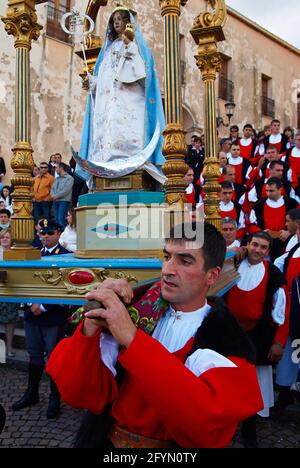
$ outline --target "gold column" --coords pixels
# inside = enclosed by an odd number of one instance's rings
[[[221,67],[221,57],[218,49],[217,42],[225,40],[223,28],[227,18],[226,6],[224,0],[207,0],[215,11],[211,13],[209,12],[201,13],[195,18],[191,33],[195,41],[198,46],[197,65],[201,72],[205,88],[205,107],[204,111],[205,119],[205,153],[204,172],[205,184],[204,189],[207,196],[205,204],[205,212],[207,221],[214,225],[219,229],[221,228],[221,219],[219,213],[219,198],[220,186],[218,182],[220,174],[219,163],[217,155],[217,142],[216,109],[215,84],[216,77]]]
[[[168,180],[165,186],[166,190],[166,201],[172,210],[172,205],[176,205],[181,210],[183,210],[185,199],[185,191],[186,185],[183,180],[183,178],[188,168],[184,161],[187,150],[187,146],[185,142],[185,132],[183,128],[180,68],[179,41],[179,24],[180,8],[186,4],[188,0],[161,0],[160,3],[162,16],[164,20],[165,65],[165,102],[166,128],[163,133],[164,137],[163,153],[166,158],[166,162],[162,168]]]
[[[5,25],[5,30],[15,38],[16,60],[15,124],[15,144],[12,150],[13,154],[11,165],[14,172],[12,182],[14,186],[13,203],[14,214],[11,220],[11,231],[14,244],[11,250],[4,253],[4,260],[23,260],[38,259],[41,255],[39,250],[32,247],[31,243],[34,237],[34,221],[31,214],[32,206],[30,188],[32,184],[32,178],[31,173],[34,166],[31,143],[30,108],[30,63],[29,56],[32,40],[37,40],[42,28],[37,22],[34,0],[8,0],[7,16],[1,18]]]

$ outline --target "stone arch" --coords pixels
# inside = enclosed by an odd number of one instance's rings
[[[184,130],[187,132],[186,137],[187,142],[190,142],[190,137],[194,134],[196,134],[200,136],[203,132],[203,130],[198,124],[191,109],[190,108],[187,104],[183,103],[182,107],[183,125]]]

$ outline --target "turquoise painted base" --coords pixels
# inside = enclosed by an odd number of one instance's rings
[[[97,192],[80,196],[77,211],[77,250],[75,255],[80,258],[95,257],[119,257],[123,258],[140,257],[147,258],[156,257],[162,249],[164,238],[164,214],[165,208],[163,192],[131,192]]]

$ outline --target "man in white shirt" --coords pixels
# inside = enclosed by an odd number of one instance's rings
[[[141,307],[150,303],[150,312],[154,314],[146,320],[155,329],[151,336],[134,324],[120,297],[131,297],[127,287],[116,292],[105,285],[85,296],[90,300],[96,300],[101,303],[85,314],[85,319],[71,338],[61,342],[51,356],[46,369],[58,386],[64,401],[100,414],[110,402],[113,424],[109,437],[114,447],[125,447],[130,441],[130,447],[170,447],[174,440],[181,447],[223,447],[228,445],[236,428],[236,423],[261,407],[261,399],[256,379],[244,368],[244,378],[237,383],[239,368],[235,363],[235,356],[238,352],[241,365],[245,358],[245,346],[250,352],[249,343],[234,318],[227,309],[210,308],[206,300],[207,291],[219,277],[226,251],[225,242],[220,233],[211,225],[204,223],[204,245],[200,226],[193,223],[174,228],[165,244],[160,293],[154,303],[151,289],[135,306],[135,317],[139,317],[137,324],[145,321]],[[118,359],[126,373],[118,391],[115,382],[115,364]],[[103,343],[104,325],[109,329],[111,339],[115,344],[117,352],[112,351],[112,343]],[[168,306],[159,317],[154,315],[162,299]],[[216,385],[207,379],[216,379],[220,371],[224,379]],[[228,336],[228,320],[234,331],[235,338]],[[66,365],[72,355],[72,366]],[[240,344],[235,351],[237,336]],[[226,340],[229,348],[222,348]],[[85,350],[88,345],[89,358]],[[228,394],[228,384],[231,388]]]

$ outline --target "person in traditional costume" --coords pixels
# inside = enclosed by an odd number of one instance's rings
[[[244,185],[249,178],[249,176],[252,170],[252,167],[248,159],[244,158],[240,155],[240,145],[237,143],[232,143],[231,150],[231,155],[228,159],[228,164],[234,167],[236,172],[236,176],[235,179],[236,183],[243,185]]]
[[[115,448],[130,447],[161,448],[175,447],[225,447],[229,445],[239,423],[259,411],[263,406],[253,361],[254,357],[252,345],[234,317],[224,305],[214,301],[209,305],[206,298],[208,290],[218,279],[224,261],[226,249],[225,241],[216,228],[208,223],[204,223],[204,242],[202,234],[203,224],[187,223],[173,228],[165,244],[161,281],[155,284],[135,306],[127,309],[120,298],[130,301],[132,294],[130,286],[118,288],[118,282],[103,283],[98,290],[86,294],[87,299],[100,301],[102,306],[88,312],[72,337],[62,341],[53,352],[48,362],[47,371],[55,381],[65,402],[77,408],[86,408],[97,414],[109,413],[111,423],[108,429],[108,439]],[[122,367],[121,384],[116,367],[117,361]]]
[[[253,128],[251,124],[246,124],[243,128],[243,137],[239,139],[238,144],[239,142],[240,148],[240,156],[250,161],[251,164],[255,166],[258,161],[258,158],[254,158],[255,150],[257,145],[257,141],[253,138]]]
[[[297,208],[298,204],[294,199],[281,195],[282,182],[277,178],[273,177],[268,180],[266,190],[267,197],[260,200],[255,204],[254,208],[258,227],[269,232],[274,241],[270,254],[271,254],[271,259],[273,260],[282,254],[284,249],[284,244],[280,239],[281,231],[285,229],[286,216],[287,212],[293,208]]]
[[[281,123],[278,119],[274,119],[271,123],[271,134],[266,136],[264,140],[265,151],[266,153],[268,146],[276,147],[280,155],[280,156],[284,156],[286,153],[286,151],[288,140],[287,136],[281,133],[280,132],[280,127]]]
[[[288,290],[292,297],[290,314],[291,318],[290,322],[289,337],[284,352],[283,358],[279,363],[276,370],[276,383],[279,387],[279,391],[278,398],[275,404],[276,409],[282,409],[293,403],[294,399],[291,390],[292,385],[296,383],[299,370],[299,362],[293,362],[292,355],[294,351],[292,346],[293,340],[300,339],[300,309],[299,305],[300,297],[300,285],[299,281],[300,277],[300,218],[296,219],[297,229],[296,234],[297,242],[287,253],[275,260],[274,264],[283,272],[287,285]]]
[[[118,1],[119,5],[113,12],[109,20],[104,44],[102,48],[96,63],[93,76],[89,78],[94,104],[89,95],[86,111],[79,155],[82,160],[86,160],[96,163],[104,163],[111,162],[113,168],[117,161],[129,161],[145,149],[157,134],[155,147],[143,162],[143,168],[161,183],[164,177],[159,169],[164,162],[162,151],[162,132],[165,126],[164,114],[158,79],[152,52],[147,45],[139,29],[131,12]],[[77,167],[76,173],[86,179],[90,176],[83,169]]]
[[[281,359],[288,336],[288,325],[289,327],[286,292],[283,287],[284,279],[280,271],[265,259],[269,252],[272,240],[266,232],[254,233],[247,243],[247,256],[241,263],[238,269],[241,279],[226,295],[226,303],[254,344],[256,349],[256,368],[264,403],[264,410],[258,413],[262,417],[269,417],[269,410],[274,404],[274,396],[272,370],[272,364],[276,363]],[[254,415],[242,424],[242,436],[245,447],[252,448],[257,447],[256,432],[256,418]]]

